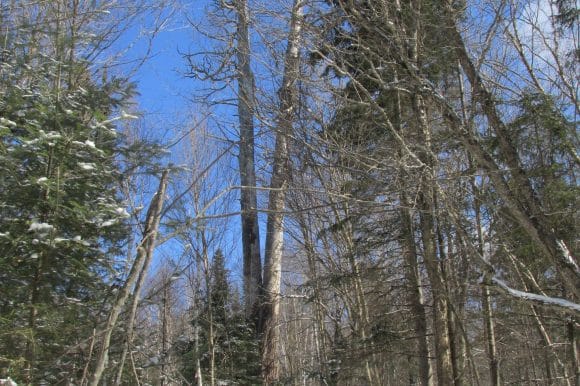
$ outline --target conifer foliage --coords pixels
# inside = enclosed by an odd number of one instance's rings
[[[108,285],[114,273],[115,258],[126,235],[125,225],[127,214],[117,188],[120,176],[118,161],[121,141],[115,130],[114,121],[123,113],[120,109],[131,95],[132,86],[124,80],[104,78],[98,82],[91,78],[90,62],[78,55],[79,50],[91,48],[91,42],[83,39],[75,25],[62,22],[63,13],[59,1],[43,7],[34,5],[2,9],[2,45],[0,71],[0,273],[0,344],[3,348],[1,362],[14,378],[34,383],[47,382],[52,384],[83,371],[84,361],[79,361],[108,295]],[[28,20],[33,11],[38,20]]]

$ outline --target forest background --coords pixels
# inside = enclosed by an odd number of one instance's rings
[[[248,1],[0,0],[0,378],[26,385],[192,384],[227,385],[279,384],[298,385],[580,385],[578,221],[578,134],[579,12],[573,0],[399,1],[345,0],[274,2]]]

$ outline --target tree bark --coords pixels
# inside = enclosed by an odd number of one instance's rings
[[[420,218],[422,239],[423,243],[423,257],[432,290],[433,304],[433,320],[435,340],[435,351],[437,370],[438,385],[454,385],[454,378],[451,354],[451,344],[448,332],[448,306],[445,286],[441,274],[437,259],[433,229],[435,225],[431,211],[432,209],[426,196],[429,192],[420,192],[419,197],[420,207],[422,212]]]
[[[262,273],[260,249],[260,240],[258,219],[255,166],[254,124],[255,104],[255,84],[253,72],[251,68],[251,53],[249,35],[249,13],[247,0],[236,0],[235,5],[237,16],[237,48],[236,52],[237,60],[238,102],[238,113],[240,137],[239,146],[239,168],[241,187],[241,211],[243,258],[243,273],[245,312],[246,317],[258,323],[259,311],[259,296],[262,285]]]
[[[408,290],[408,296],[412,311],[415,328],[414,332],[417,337],[417,343],[419,367],[419,374],[421,385],[426,386],[430,386],[433,384],[432,371],[430,363],[430,358],[428,340],[427,321],[424,304],[421,279],[418,267],[415,241],[412,220],[410,213],[408,200],[406,196],[402,195],[401,199],[403,204],[400,213],[402,221],[401,226],[403,234],[402,235],[403,251],[406,264],[406,275]]]
[[[264,284],[264,301],[262,307],[262,342],[261,346],[262,374],[265,384],[270,384],[279,378],[279,363],[276,348],[279,338],[278,322],[280,310],[281,270],[282,265],[285,199],[290,170],[289,163],[288,137],[292,131],[292,127],[298,104],[298,92],[297,83],[300,71],[299,46],[301,38],[303,3],[299,0],[295,0],[292,9],[287,49],[285,54],[284,71],[281,87],[279,91],[280,107],[276,130],[276,140],[272,174],[270,186],[265,257]]]
[[[570,346],[569,351],[570,355],[569,361],[571,365],[572,371],[574,375],[574,386],[580,386],[580,348],[578,342],[578,324],[575,318],[570,318],[567,324],[567,329],[568,341]]]
[[[101,347],[98,355],[96,361],[95,369],[88,385],[94,386],[98,386],[108,361],[108,357],[112,333],[117,323],[118,317],[128,298],[131,290],[141,272],[147,270],[152,257],[155,246],[168,179],[168,170],[164,170],[162,174],[157,192],[152,199],[146,218],[146,223],[142,240],[137,248],[137,256],[132,266],[126,281],[120,290],[118,296],[113,304],[107,321],[102,333]]]
[[[161,362],[161,370],[160,385],[163,386],[171,384],[168,374],[171,372],[171,361],[169,349],[170,345],[169,339],[170,337],[170,312],[169,307],[170,303],[169,292],[170,281],[167,282],[163,283],[162,308],[161,312],[162,324],[161,329],[162,327],[161,335],[162,339]]]
[[[451,341],[449,336],[448,303],[448,295],[438,259],[436,233],[433,211],[435,206],[434,201],[435,190],[432,185],[437,183],[434,174],[435,158],[431,151],[431,134],[427,121],[427,117],[424,103],[421,95],[413,95],[413,108],[417,118],[418,130],[421,137],[421,143],[422,149],[419,153],[419,157],[425,166],[422,169],[421,183],[419,187],[418,202],[420,213],[420,223],[423,248],[423,257],[432,290],[433,304],[433,320],[435,339],[435,350],[438,385],[454,385],[455,379],[453,369],[451,349]]]

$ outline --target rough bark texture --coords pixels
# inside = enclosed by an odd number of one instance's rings
[[[262,344],[261,348],[262,368],[262,375],[265,383],[269,384],[275,381],[279,376],[279,360],[276,350],[279,339],[279,333],[278,322],[280,310],[280,295],[283,243],[285,198],[289,175],[289,158],[288,141],[298,104],[298,91],[296,83],[299,77],[299,43],[301,38],[302,18],[302,4],[298,0],[294,0],[287,49],[285,54],[284,73],[279,93],[280,101],[280,108],[276,130],[276,141],[269,197],[269,208],[265,256],[264,287],[265,291],[262,309]]]
[[[126,281],[120,290],[118,296],[113,304],[107,321],[102,333],[101,345],[99,353],[96,359],[95,369],[88,385],[94,386],[98,386],[108,361],[108,357],[112,333],[117,323],[120,314],[140,273],[147,270],[152,257],[155,245],[168,179],[168,172],[166,169],[162,174],[157,192],[153,198],[147,213],[146,221],[143,238],[137,249],[137,256],[132,266]]]
[[[251,67],[251,54],[249,36],[249,14],[247,0],[236,0],[235,5],[238,17],[237,24],[237,51],[238,111],[240,138],[239,145],[239,167],[241,187],[241,210],[242,232],[244,296],[246,317],[250,318],[257,322],[259,311],[259,293],[262,286],[259,225],[258,220],[255,166],[254,127],[255,97],[255,86],[254,77]]]

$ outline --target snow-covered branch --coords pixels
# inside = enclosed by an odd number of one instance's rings
[[[503,293],[509,295],[522,301],[535,303],[543,305],[556,307],[562,310],[569,311],[580,314],[580,305],[561,298],[551,297],[517,290],[510,287],[503,281],[495,277],[491,277],[491,284],[492,284]]]

